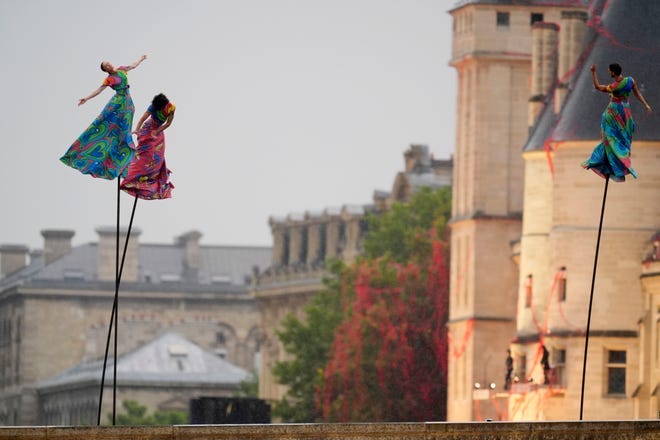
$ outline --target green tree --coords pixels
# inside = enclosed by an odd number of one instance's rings
[[[240,382],[239,386],[239,390],[233,395],[236,397],[258,397],[259,385],[258,375],[256,373],[252,373],[249,378],[245,380]]]
[[[320,413],[315,402],[315,394],[323,379],[323,371],[327,363],[330,346],[334,337],[334,331],[341,321],[341,296],[343,275],[347,268],[340,260],[334,260],[329,265],[330,275],[324,279],[324,289],[312,298],[304,308],[306,318],[303,322],[290,313],[282,322],[282,329],[277,333],[286,350],[291,356],[291,360],[277,362],[273,369],[273,373],[278,383],[287,385],[289,388],[286,396],[274,405],[272,414],[286,422],[313,422],[319,420]]]
[[[151,415],[147,415],[147,407],[134,400],[123,400],[122,405],[124,412],[116,414],[116,425],[125,426],[148,425],[169,425],[184,424],[188,423],[188,414],[183,411],[167,410],[169,411],[156,411]],[[112,423],[112,414],[108,414],[109,423]]]
[[[451,188],[434,189],[422,188],[412,196],[408,203],[394,203],[390,211],[380,214],[369,214],[366,218],[368,229],[364,245],[364,255],[355,264],[348,266],[339,261],[332,261],[328,268],[330,275],[324,279],[324,289],[314,297],[304,309],[305,317],[303,321],[291,314],[282,321],[282,330],[277,333],[287,353],[291,355],[291,360],[276,363],[273,373],[278,383],[289,386],[287,395],[273,406],[273,415],[287,422],[313,422],[322,420],[322,403],[318,400],[319,390],[323,389],[325,375],[336,330],[345,318],[343,307],[349,298],[355,297],[355,282],[361,262],[379,259],[383,265],[388,261],[403,263],[413,260],[417,262],[428,261],[432,253],[432,247],[429,238],[429,230],[434,229],[433,237],[444,238],[446,224],[451,212]]]
[[[445,228],[451,213],[451,187],[446,187],[435,190],[425,187],[416,192],[407,203],[396,202],[392,205],[390,210],[382,214],[372,213],[367,215],[368,230],[364,244],[365,258],[372,259],[388,256],[391,260],[401,263],[409,262],[412,258],[427,257],[430,252],[430,245],[426,236],[430,228],[434,227],[438,237],[442,239],[445,235]]]

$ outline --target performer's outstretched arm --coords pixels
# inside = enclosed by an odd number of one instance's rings
[[[147,56],[143,54],[140,58],[131,64],[127,66],[126,71],[129,71],[134,69],[140,65],[147,57]]]
[[[652,112],[652,109],[643,96],[637,87],[636,83],[634,81],[633,83],[633,91],[638,100],[645,106],[646,110],[648,113]]]
[[[602,92],[608,92],[607,87],[608,86],[601,85],[598,80],[596,73],[596,64],[592,64],[591,68],[589,69],[591,70],[594,87],[598,90]]]
[[[155,130],[153,132],[154,136],[155,135],[163,131],[170,126],[172,122],[174,117],[174,113],[173,113],[169,115],[165,123],[163,124]]]
[[[93,98],[99,94],[108,86],[104,85],[103,85],[101,86],[86,97],[80,99],[78,105],[82,105],[89,100]]]
[[[138,134],[139,131],[146,120],[149,116],[149,111],[145,112],[139,120],[135,128],[132,133],[134,134]]]

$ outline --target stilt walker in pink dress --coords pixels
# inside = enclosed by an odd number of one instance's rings
[[[129,165],[127,173],[121,184],[121,189],[138,198],[149,200],[170,198],[174,186],[169,180],[170,170],[166,167],[165,156],[165,141],[164,130],[170,126],[174,118],[175,106],[162,92],[154,97],[151,104],[140,119],[134,132],[138,137],[138,144],[135,156]]]

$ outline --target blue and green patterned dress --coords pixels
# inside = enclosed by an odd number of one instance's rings
[[[113,179],[122,174],[128,166],[134,154],[134,144],[131,133],[135,108],[130,95],[126,67],[118,67],[116,72],[105,78],[103,85],[110,86],[116,93],[105,106],[101,113],[93,122],[77,139],[60,159],[63,163],[91,176],[106,179]]]
[[[622,182],[628,173],[637,179],[637,174],[631,166],[631,146],[632,138],[635,128],[635,124],[628,99],[634,88],[634,81],[632,77],[626,77],[619,81],[608,85],[606,90],[610,93],[611,99],[601,118],[601,142],[596,146],[588,160],[581,164],[586,169],[590,169],[604,178],[609,176],[613,181]]]

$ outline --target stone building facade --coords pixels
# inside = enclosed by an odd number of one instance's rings
[[[452,160],[437,160],[432,157],[426,145],[412,145],[404,154],[405,169],[396,175],[391,191],[374,191],[372,204],[354,206],[346,205],[340,208],[327,208],[319,212],[307,211],[302,214],[290,214],[284,217],[271,217],[269,221],[273,237],[273,251],[271,265],[256,277],[253,293],[258,302],[261,315],[261,327],[263,331],[262,362],[259,397],[271,401],[279,400],[286,394],[286,387],[275,382],[271,370],[277,361],[285,360],[287,355],[276,334],[284,317],[291,313],[303,319],[303,307],[311,297],[323,287],[322,280],[326,274],[325,263],[329,258],[338,258],[348,262],[353,261],[361,252],[366,227],[365,216],[368,212],[384,212],[395,202],[404,202],[420,187],[440,188],[451,184],[452,174]]]
[[[96,360],[104,355],[115,287],[115,228],[97,228],[99,241],[72,247],[73,230],[44,230],[44,249],[30,253],[27,247],[18,245],[0,245],[0,399],[0,425],[30,425],[39,423],[37,384],[50,379],[77,364]],[[194,231],[178,236],[173,244],[148,244],[139,242],[140,231],[134,229],[127,250],[120,291],[118,331],[118,347],[120,356],[143,345],[166,332],[176,333],[231,363],[251,372],[258,368],[260,344],[259,316],[255,301],[249,293],[253,273],[264,269],[270,262],[271,247],[207,246],[199,244],[201,233]],[[120,239],[123,244],[127,231],[121,230]],[[176,394],[165,387],[162,392]]]
[[[660,102],[660,86],[655,66],[648,60],[660,44],[660,33],[651,18],[660,14],[660,3],[650,0],[635,2],[634,13],[624,2],[590,1],[465,1],[459,2],[451,12],[454,19],[453,62],[459,72],[458,114],[453,211],[450,310],[449,420],[567,420],[579,418],[586,321],[604,179],[579,167],[599,141],[599,118],[607,103],[607,95],[594,91],[588,66],[596,62],[601,82],[610,81],[605,76],[608,63],[619,61],[634,78],[650,103]],[[610,183],[599,258],[586,375],[584,419],[657,418],[660,377],[657,236],[660,225],[660,162],[660,126],[657,115],[644,116],[642,107],[632,103],[638,125],[633,144],[633,164],[641,178],[621,184]],[[506,349],[511,349],[513,366],[511,387],[504,389]]]

